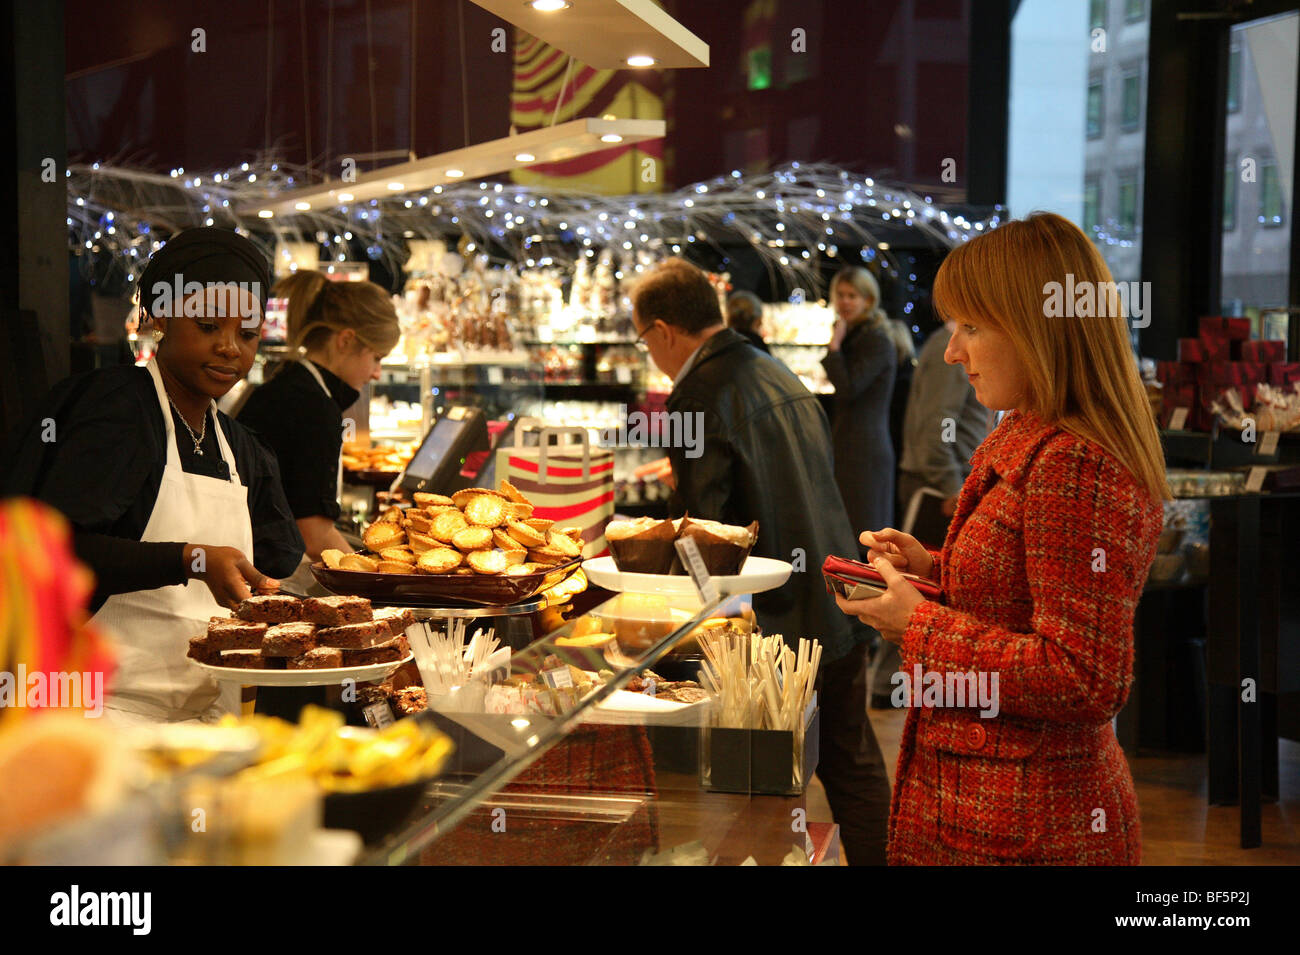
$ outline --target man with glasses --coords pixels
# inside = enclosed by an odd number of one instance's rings
[[[753,554],[793,562],[796,571],[782,588],[754,596],[754,608],[765,633],[781,633],[792,646],[802,637],[820,640],[824,649],[818,688],[822,717],[819,770],[850,864],[884,864],[890,790],[883,758],[866,714],[866,650],[873,632],[840,613],[821,580],[820,565],[827,554],[856,556],[857,545],[833,475],[829,424],[817,400],[782,363],[752,347],[744,337],[725,326],[716,292],[703,272],[680,259],[669,259],[640,281],[632,296],[638,347],[648,351],[658,368],[675,381],[666,405],[670,415],[697,415],[703,427],[691,432],[704,437],[690,448],[672,446],[667,449],[677,486],[670,505],[672,512],[742,526],[758,520],[760,533]]]

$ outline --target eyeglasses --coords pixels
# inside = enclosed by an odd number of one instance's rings
[[[644,340],[646,335],[653,330],[654,326],[653,324],[644,331],[638,335],[633,344],[640,353],[649,353],[649,348],[648,343]]]

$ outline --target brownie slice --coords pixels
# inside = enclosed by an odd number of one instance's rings
[[[313,624],[304,622],[278,624],[270,627],[262,641],[261,650],[264,655],[272,657],[300,657],[316,647],[316,637],[317,627]]]
[[[355,596],[331,596],[322,598],[308,598],[302,602],[302,619],[322,626],[335,627],[352,623],[372,621],[372,608],[369,599]]]
[[[268,627],[267,623],[256,623],[233,619],[210,623],[207,633],[208,643],[211,648],[218,651],[253,650],[259,651]]]
[[[394,711],[401,716],[409,716],[427,710],[427,693],[424,687],[409,686],[396,692],[388,697]]]
[[[373,611],[375,621],[382,621],[387,623],[391,637],[402,636],[407,628],[416,622],[414,614],[409,608],[380,608]]]
[[[254,596],[242,602],[235,614],[241,619],[252,622],[285,623],[301,620],[302,603],[299,599],[286,595],[275,594]]]
[[[351,650],[368,648],[391,641],[393,637],[389,629],[389,625],[386,621],[376,620],[321,629],[316,635],[317,645],[342,648]]]
[[[308,669],[337,668],[343,666],[342,653],[341,649],[326,647],[319,647],[308,651],[300,656],[286,660],[287,669],[295,670]]]
[[[221,652],[219,665],[234,668],[257,669],[278,669],[275,659],[263,656],[259,650],[239,649]]]
[[[211,646],[206,634],[190,638],[186,656],[201,663],[212,665],[220,665],[220,653]]]
[[[343,652],[345,666],[362,666],[401,661],[409,652],[409,647],[404,638],[393,638],[384,643],[364,649],[346,649]]]

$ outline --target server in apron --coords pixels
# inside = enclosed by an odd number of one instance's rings
[[[252,393],[237,417],[240,423],[254,431],[276,454],[289,505],[305,543],[305,558],[285,588],[298,593],[312,593],[317,586],[308,566],[327,549],[353,551],[334,524],[340,514],[342,442],[352,430],[342,414],[355,403],[366,382],[379,379],[381,359],[396,346],[401,332],[391,297],[374,282],[331,282],[320,272],[300,271],[276,284],[273,295],[288,299],[288,338],[298,356]]]
[[[18,444],[5,491],[37,497],[61,511],[73,525],[76,555],[95,573],[94,618],[118,642],[118,671],[108,690],[107,713],[124,722],[210,719],[238,710],[237,687],[226,691],[186,659],[188,639],[204,630],[211,616],[225,614],[254,592],[273,592],[300,561],[304,546],[281,487],[275,459],[247,430],[216,410],[215,403],[252,367],[270,278],[266,260],[250,241],[224,229],[204,228],[179,233],[151,258],[140,280],[142,318],[158,340],[156,353],[146,366],[116,366],[81,375],[56,387]]]

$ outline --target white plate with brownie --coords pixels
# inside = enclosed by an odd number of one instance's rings
[[[410,611],[402,608],[373,608],[366,598],[347,596],[302,599],[280,594],[255,596],[241,604],[233,617],[213,617],[206,632],[191,639],[187,657],[218,680],[258,686],[307,686],[336,684],[345,680],[370,681],[382,679],[413,658],[405,634],[407,627],[418,625]]]

